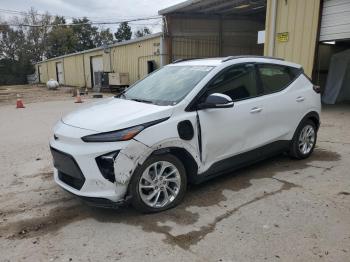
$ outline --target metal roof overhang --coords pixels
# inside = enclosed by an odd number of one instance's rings
[[[189,0],[173,6],[163,9],[158,12],[161,15],[181,14],[184,15],[208,15],[231,16],[244,16],[253,14],[264,13],[265,16],[266,8],[266,0]]]

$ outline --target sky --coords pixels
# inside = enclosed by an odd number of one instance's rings
[[[0,18],[2,20],[6,20],[9,18],[9,14],[1,12],[1,9],[6,9],[20,11],[26,11],[33,7],[40,13],[44,13],[47,11],[53,15],[61,15],[69,17],[80,17],[87,16],[90,20],[101,21],[111,21],[137,18],[157,15],[159,10],[184,1],[186,0],[109,0],[105,1],[93,0],[0,0]],[[160,31],[160,20],[151,20],[146,22],[133,22],[133,29],[144,26],[152,28],[153,32]],[[102,28],[111,27],[112,31],[116,30],[117,26],[101,26]]]

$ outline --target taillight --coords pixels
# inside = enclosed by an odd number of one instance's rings
[[[321,90],[320,86],[314,85],[313,84],[313,89],[316,93],[320,93],[321,91]]]

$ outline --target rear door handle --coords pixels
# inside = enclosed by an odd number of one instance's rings
[[[263,109],[259,107],[255,107],[251,109],[250,113],[260,113],[262,110]]]
[[[304,97],[300,96],[296,98],[296,101],[298,102],[302,102],[306,99]]]

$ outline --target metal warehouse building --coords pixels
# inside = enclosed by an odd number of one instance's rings
[[[162,33],[151,35],[141,38],[111,45],[106,47],[97,48],[46,60],[37,64],[36,68],[40,83],[44,83],[50,79],[55,79],[61,84],[80,87],[93,87],[96,82],[95,76],[95,72],[107,72],[128,73],[129,82],[133,83],[147,74],[151,67],[159,67],[163,64],[160,52],[161,39]]]
[[[178,59],[240,55],[264,55],[278,57],[301,64],[308,75],[317,83],[324,87],[331,65],[333,55],[350,48],[350,0],[189,0],[159,11],[164,18],[163,32],[140,39],[110,46],[110,47],[91,50],[45,61],[38,64],[41,83],[50,78],[59,79],[62,74],[61,82],[68,85],[92,87],[93,83],[92,77],[95,67],[106,72],[129,73],[131,83],[141,78],[149,72],[152,60],[154,67],[159,67]],[[104,62],[98,62],[94,59],[99,59]]]

